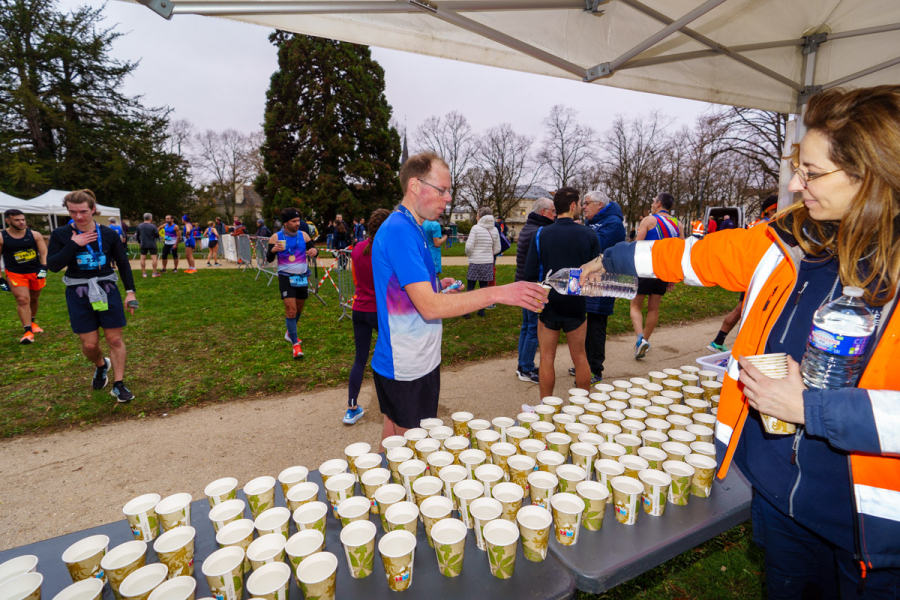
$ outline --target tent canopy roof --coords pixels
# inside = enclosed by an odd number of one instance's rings
[[[181,13],[221,16],[274,28],[345,41],[684,98],[788,113],[795,112],[810,94],[840,85],[865,86],[900,82],[900,3],[896,0],[806,0],[797,3],[778,0],[200,0],[138,0],[168,19]]]
[[[68,216],[68,212],[62,203],[64,197],[69,193],[69,191],[51,190],[29,201],[25,201],[28,207],[32,209],[31,214],[51,214]],[[119,208],[99,204],[96,204],[97,214],[106,217],[112,217],[121,218],[121,213]],[[29,211],[22,209],[24,213]]]

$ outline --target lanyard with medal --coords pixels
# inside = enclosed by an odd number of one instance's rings
[[[99,230],[99,225],[95,222],[95,230],[97,237],[98,250],[96,251],[91,247],[89,243],[84,246],[85,250],[90,254],[93,264],[97,264],[95,268],[100,268],[100,259],[103,255],[102,246],[102,237]],[[78,232],[77,228],[73,224],[73,228]]]
[[[284,238],[286,246],[286,250],[289,254],[288,258],[289,262],[295,262],[296,258],[295,253],[300,244],[299,239],[296,239],[303,233],[298,230],[294,239],[295,242],[292,247],[289,242],[288,236],[283,228],[281,232]]]

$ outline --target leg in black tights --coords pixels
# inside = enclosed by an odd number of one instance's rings
[[[355,360],[351,370],[349,381],[348,408],[356,407],[366,365],[368,361],[373,331],[377,331],[377,313],[370,313],[353,311],[352,316],[355,350]]]
[[[466,289],[470,291],[474,291],[477,284],[480,284],[480,287],[484,288],[487,287],[490,282],[484,281],[471,280],[467,280],[467,285]],[[480,309],[477,314],[480,316],[484,317],[485,313],[484,309]]]

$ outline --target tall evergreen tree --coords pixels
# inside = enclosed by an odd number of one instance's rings
[[[366,216],[377,207],[391,207],[399,201],[401,193],[398,177],[400,150],[399,134],[389,123],[392,111],[384,95],[384,72],[365,46],[278,31],[270,35],[270,41],[278,47],[279,68],[272,76],[268,92],[264,127],[265,139],[262,149],[265,171],[256,179],[256,189],[263,197],[267,213],[271,215],[279,208],[295,204],[320,220],[331,220],[337,212],[350,216]]]
[[[145,211],[175,212],[191,193],[188,163],[180,156],[165,150],[169,109],[143,107],[139,97],[129,97],[121,92],[125,79],[138,65],[111,59],[112,44],[121,34],[102,26],[102,8],[81,7],[65,15],[57,10],[55,0],[0,0],[0,190],[29,199],[52,187],[57,189],[92,188],[102,203],[114,205],[131,217]]]

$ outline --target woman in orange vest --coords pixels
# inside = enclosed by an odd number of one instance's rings
[[[746,292],[741,326],[731,354],[721,394],[716,435],[720,479],[725,476],[733,460],[754,487],[752,511],[754,540],[764,547],[769,598],[896,598],[900,588],[900,333],[900,311],[896,310],[900,280],[900,86],[882,86],[851,91],[829,90],[811,98],[803,121],[808,129],[792,162],[794,173],[789,189],[801,197],[765,226],[733,230],[699,240],[669,239],[618,245],[604,252],[601,265],[590,263],[582,275],[603,270]],[[842,285],[864,288],[867,306],[877,317],[878,328],[868,341],[861,378],[841,390],[807,389],[799,370],[816,309],[841,294]],[[776,380],[764,376],[742,357],[784,351],[790,358],[787,378]],[[797,425],[796,435],[768,435],[761,424],[760,412]]]

